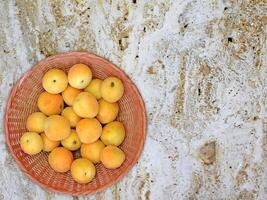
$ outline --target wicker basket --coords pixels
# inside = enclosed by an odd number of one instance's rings
[[[137,161],[143,148],[146,132],[146,117],[144,103],[136,87],[126,74],[110,62],[100,57],[84,52],[71,52],[50,57],[38,63],[23,76],[13,88],[8,100],[4,121],[6,140],[12,155],[20,167],[30,179],[38,184],[47,190],[69,194],[73,195],[90,194],[98,192],[119,181],[133,166]],[[37,105],[37,99],[39,94],[44,91],[41,84],[42,78],[45,72],[52,68],[60,68],[67,72],[71,66],[77,63],[83,63],[90,66],[94,77],[102,79],[112,75],[121,79],[125,88],[125,92],[122,98],[119,102],[120,110],[118,120],[124,123],[126,131],[126,139],[120,147],[126,153],[126,160],[120,168],[113,170],[107,169],[101,164],[96,164],[97,173],[93,181],[87,184],[79,184],[72,179],[70,172],[64,173],[57,173],[48,165],[48,153],[42,152],[34,156],[30,156],[24,153],[21,148],[19,142],[20,137],[26,130],[26,120],[29,114],[38,110]]]

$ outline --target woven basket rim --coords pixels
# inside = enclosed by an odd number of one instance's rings
[[[146,137],[147,131],[147,119],[145,105],[141,95],[137,87],[124,71],[111,62],[95,54],[87,52],[72,51],[72,52],[61,53],[43,59],[38,62],[22,75],[21,77],[15,84],[10,91],[6,105],[3,123],[4,123],[4,129],[6,142],[9,148],[9,150],[13,158],[19,166],[20,168],[26,175],[29,179],[46,190],[59,193],[66,194],[74,196],[89,194],[94,194],[104,190],[120,181],[133,167],[136,163],[141,155]],[[136,153],[131,163],[127,166],[125,171],[119,175],[116,179],[101,187],[99,187],[94,190],[86,191],[70,192],[63,190],[56,189],[39,181],[34,177],[30,174],[29,174],[24,166],[15,154],[12,148],[8,135],[9,134],[7,125],[8,121],[8,117],[9,109],[12,103],[12,100],[15,95],[23,82],[30,74],[34,72],[34,69],[38,68],[40,64],[56,58],[64,57],[65,56],[80,56],[93,57],[99,59],[103,62],[107,63],[117,72],[122,74],[126,77],[128,82],[133,86],[133,89],[137,95],[138,99],[140,102],[140,106],[141,108],[143,121],[142,122],[142,132],[139,134],[142,134],[142,141],[140,141],[140,147]]]

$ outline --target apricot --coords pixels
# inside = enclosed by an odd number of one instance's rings
[[[23,151],[28,154],[30,155],[34,155],[40,153],[43,147],[43,142],[41,137],[38,133],[34,132],[25,132],[20,139],[20,145]]]
[[[47,92],[42,92],[38,98],[38,100],[37,104],[40,111],[46,115],[53,115],[60,114],[64,106],[64,104],[62,96],[58,94],[51,94]]]
[[[90,69],[87,65],[83,64],[75,64],[75,65],[71,67],[68,73],[68,80],[70,85],[75,88],[79,89],[83,89],[87,87],[92,79],[92,73]]]
[[[82,143],[92,143],[98,140],[101,135],[102,129],[102,127],[100,123],[97,119],[93,118],[91,119],[83,119],[78,122],[76,126],[76,130],[79,137]]]
[[[52,94],[56,94],[60,93],[65,90],[68,84],[68,80],[67,76],[63,70],[57,69],[49,69],[51,70],[47,71],[43,77],[42,81],[42,85],[44,89],[48,92]]]
[[[73,106],[74,112],[79,116],[83,118],[92,118],[96,116],[98,112],[99,108],[98,102],[94,96],[88,92],[81,92],[81,93],[77,95],[78,96],[74,99]]]
[[[101,137],[102,142],[106,145],[110,145],[119,146],[123,141],[125,137],[125,129],[122,123],[118,121],[113,121],[104,126]]]
[[[35,112],[31,114],[30,114],[27,119],[26,126],[27,130],[32,132],[36,132],[39,133],[44,131],[44,124],[45,120],[47,117],[41,112]]]
[[[99,79],[93,79],[89,84],[84,90],[88,92],[89,92],[94,95],[97,100],[99,100],[100,99],[102,95],[101,94],[101,85],[103,81]]]
[[[71,127],[75,127],[79,120],[81,120],[81,119],[74,111],[72,107],[67,107],[65,108],[64,108],[61,114],[64,117],[69,120],[70,124]]]
[[[109,169],[115,169],[121,166],[125,159],[125,155],[123,151],[117,147],[115,146],[110,145],[108,146],[107,146],[102,150],[100,158],[101,161],[104,166]]]
[[[56,147],[56,148],[52,150],[48,157],[48,161],[53,170],[54,170],[57,172],[62,172],[60,173],[66,172],[69,170],[70,170],[73,159],[73,156],[71,152],[63,147]]]
[[[62,96],[64,100],[67,105],[72,106],[73,104],[73,102],[75,98],[78,94],[82,92],[82,90],[74,88],[70,86],[69,86],[62,92]]]
[[[45,134],[46,133],[41,133],[41,135],[43,142],[43,151],[48,152],[52,151],[52,150],[60,145],[60,141],[53,141],[48,138]]]
[[[97,140],[96,142],[88,144],[82,144],[80,152],[82,157],[87,159],[93,162],[93,163],[97,163],[100,162],[100,155],[105,146],[101,140]]]
[[[116,77],[108,77],[102,82],[101,86],[101,90],[102,98],[107,101],[111,103],[113,103],[119,100],[123,95],[124,91],[124,87],[122,81]]]
[[[71,130],[71,134],[65,139],[61,141],[62,146],[69,150],[74,151],[80,148],[81,144],[81,142],[75,130]]]
[[[71,131],[70,124],[68,120],[62,116],[58,115],[52,115],[45,120],[45,128],[44,128],[46,136],[51,140],[55,141],[59,141],[64,139],[68,137],[69,136]]]
[[[111,122],[115,120],[118,114],[119,110],[119,106],[117,102],[113,103],[110,103],[104,100],[105,99],[101,99],[98,101],[99,105],[99,111],[96,118],[103,124],[105,124]]]
[[[88,183],[95,177],[96,171],[94,164],[90,161],[86,159],[82,158],[81,158],[74,160],[71,166],[71,174],[74,180],[79,183],[83,184]]]

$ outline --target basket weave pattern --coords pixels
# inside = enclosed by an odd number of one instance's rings
[[[22,170],[26,173],[29,178],[44,188],[52,191],[65,193],[73,195],[90,194],[100,191],[117,182],[131,169],[138,159],[143,148],[146,132],[146,119],[144,103],[136,87],[123,71],[119,69],[114,65],[106,60],[95,55],[84,52],[71,52],[50,57],[40,62],[25,74],[13,88],[8,101],[4,121],[6,140],[12,155]],[[87,184],[79,184],[72,179],[70,172],[64,173],[57,173],[48,165],[48,153],[42,152],[34,156],[30,156],[24,153],[21,148],[19,142],[21,136],[26,131],[26,121],[29,114],[38,110],[37,105],[37,99],[40,93],[44,91],[42,87],[42,78],[45,72],[52,68],[60,68],[67,72],[73,64],[83,63],[89,66],[93,73],[93,77],[103,79],[109,76],[115,76],[121,79],[124,85],[125,91],[123,97],[119,102],[120,110],[118,120],[124,123],[126,131],[126,136],[125,140],[120,147],[126,154],[126,160],[120,168],[113,170],[107,169],[101,164],[96,164],[97,173],[93,181]]]

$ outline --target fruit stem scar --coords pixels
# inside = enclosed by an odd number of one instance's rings
[[[114,87],[115,83],[114,85],[114,82],[111,82],[110,86],[111,84],[111,87]]]
[[[73,144],[77,144],[77,141],[73,141]]]
[[[53,82],[55,83],[56,81],[54,78]]]

